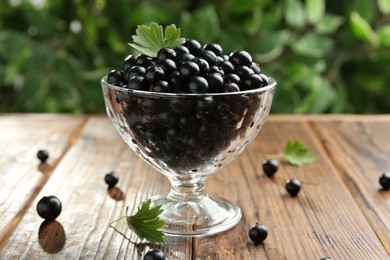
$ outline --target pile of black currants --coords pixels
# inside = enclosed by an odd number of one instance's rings
[[[259,66],[253,62],[250,54],[245,51],[236,51],[229,55],[225,55],[220,45],[216,44],[206,44],[203,48],[197,40],[189,39],[182,44],[174,48],[163,48],[159,50],[156,59],[143,54],[137,56],[131,55],[126,58],[122,65],[122,70],[114,70],[109,73],[107,80],[108,83],[130,89],[157,92],[182,93],[215,93],[234,92],[259,88],[268,85],[269,79],[266,75],[261,74]]]
[[[249,135],[254,136],[256,131],[246,131],[250,128],[260,129],[263,119],[259,114],[266,116],[270,105],[266,100],[271,100],[263,89],[272,83],[271,79],[260,72],[260,68],[252,60],[250,54],[244,51],[236,51],[228,56],[223,54],[221,46],[217,44],[208,44],[203,47],[198,41],[190,39],[175,48],[163,48],[158,51],[157,57],[153,58],[143,54],[128,56],[123,63],[121,70],[114,70],[108,74],[106,81],[120,88],[109,88],[107,95],[112,111],[108,112],[125,126],[122,130],[130,133],[131,137],[130,144],[135,146],[150,158],[162,161],[171,169],[183,172],[198,172],[208,165],[217,166],[213,159],[228,149],[231,155],[230,146],[239,151],[240,140],[249,139]]]

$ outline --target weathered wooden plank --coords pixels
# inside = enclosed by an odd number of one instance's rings
[[[362,118],[358,118],[346,121],[341,118],[337,120],[327,121],[316,121],[315,119],[313,124],[321,139],[329,155],[337,167],[340,175],[347,186],[358,205],[367,218],[390,255],[390,192],[382,190],[379,182],[379,178],[382,173],[390,171],[390,117],[371,117],[369,121]]]
[[[237,203],[242,209],[244,217],[237,227],[230,231],[217,236],[196,239],[196,259],[319,259],[323,257],[332,257],[332,259],[389,259],[388,254],[346,187],[341,180],[336,170],[311,127],[304,120],[280,121],[271,119],[266,124],[258,137],[237,160],[220,172],[211,177],[207,184],[207,189],[209,193],[220,195]],[[268,178],[262,172],[261,163],[267,154],[275,154],[281,152],[287,139],[298,139],[305,143],[309,148],[319,156],[319,160],[312,164],[299,167],[282,164],[274,178]],[[250,227],[258,220],[269,228],[269,236],[263,244],[255,246],[250,241],[247,234]],[[302,183],[302,190],[297,197],[291,198],[286,192],[284,187],[286,180],[297,177]]]
[[[108,225],[125,214],[125,207],[129,205],[129,212],[133,213],[141,202],[156,194],[167,192],[170,186],[164,177],[136,156],[124,142],[107,118],[90,118],[85,126],[79,137],[53,173],[52,177],[32,205],[0,253],[7,259],[21,258],[26,259],[50,259],[54,257],[60,259],[142,259],[143,254],[151,247],[160,249],[173,259],[190,259],[192,250],[191,239],[179,238],[169,238],[163,245],[152,245],[139,243],[134,234],[128,230],[124,219],[115,224],[115,228],[124,234],[129,240]],[[46,228],[48,235],[39,235],[39,230],[42,222],[35,210],[35,206],[39,198],[46,195],[55,195],[62,201],[63,207],[62,213],[57,219],[57,223],[51,228]],[[112,169],[121,177],[116,190],[108,190],[104,180],[104,175]],[[123,191],[123,199],[113,193]]]
[[[85,120],[85,117],[80,117],[60,115],[0,115],[0,181],[1,185],[0,192],[0,247],[14,229],[39,192],[51,175],[52,171],[60,160],[77,135]],[[48,149],[50,156],[47,162],[43,164],[40,163],[36,156],[39,149]]]

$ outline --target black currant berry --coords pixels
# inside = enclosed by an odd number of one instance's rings
[[[239,86],[236,83],[230,82],[226,83],[222,86],[222,92],[236,92],[240,91],[240,90]]]
[[[168,59],[175,60],[177,56],[176,52],[173,49],[169,48],[163,48],[159,50],[157,54],[157,59],[161,61]]]
[[[161,251],[157,249],[153,249],[149,251],[145,254],[143,259],[146,260],[164,260],[166,259],[165,256],[162,251]]]
[[[163,69],[160,67],[156,65],[151,65],[153,66],[148,67],[145,72],[145,77],[148,81],[152,83],[157,81],[162,80],[165,78],[165,74]]]
[[[207,61],[211,66],[216,64],[217,62],[217,58],[215,57],[217,57],[215,53],[209,50],[203,50],[199,55],[199,57]]]
[[[277,172],[278,168],[278,161],[276,160],[264,160],[263,163],[263,170],[265,174],[269,177],[272,177]]]
[[[218,56],[221,56],[223,51],[221,46],[218,44],[207,44],[204,46],[204,50],[209,50],[213,52]]]
[[[187,47],[190,53],[194,55],[194,56],[198,56],[202,50],[201,44],[197,41],[193,39],[187,39],[183,44],[183,46]]]
[[[237,74],[231,73],[229,74],[227,74],[224,78],[224,82],[227,83],[231,83],[229,82],[239,84],[240,80],[240,78]]]
[[[250,68],[247,66],[240,66],[236,68],[235,72],[240,78],[244,78],[246,76],[254,73],[254,71]]]
[[[261,70],[258,64],[254,62],[253,61],[250,67],[254,72],[254,73],[259,74],[261,73]]]
[[[156,82],[152,88],[151,90],[154,92],[163,92],[167,93],[172,91],[170,91],[170,86],[168,82],[164,80],[159,80],[161,81]]]
[[[263,81],[261,77],[257,74],[250,74],[243,78],[240,83],[240,86],[242,90],[249,90],[258,88],[262,87],[263,83]]]
[[[177,70],[177,66],[175,62],[171,59],[164,59],[166,60],[162,60],[159,64],[160,67],[164,70],[165,74],[170,74],[175,71]]]
[[[209,92],[214,93],[222,92],[223,78],[221,74],[217,73],[212,73],[207,76],[207,80],[209,85]]]
[[[234,52],[230,55],[229,60],[233,65],[238,66],[251,66],[252,64],[252,58],[250,54],[248,52],[244,51],[238,51]]]
[[[116,185],[118,183],[119,179],[118,175],[114,172],[112,171],[106,174],[104,179],[106,184],[110,187],[112,187]]]
[[[37,153],[37,157],[41,162],[42,163],[46,162],[49,157],[49,154],[47,150],[39,150]]]
[[[387,190],[390,189],[390,173],[388,172],[384,173],[383,173],[379,179],[379,182],[383,189]]]
[[[108,74],[107,79],[107,83],[109,83],[113,85],[121,85],[119,84],[122,80],[122,73],[119,71],[113,70]]]
[[[188,89],[190,93],[204,93],[208,92],[208,84],[207,80],[203,77],[199,76],[194,76],[196,77],[191,78],[188,85]]]
[[[199,74],[200,70],[199,66],[194,62],[192,61],[185,61],[180,67],[180,72],[181,76],[185,77],[186,78],[190,78],[195,76]]]
[[[201,58],[197,58],[199,57],[195,58],[192,61],[196,63],[199,67],[200,74],[205,76],[206,75],[209,73],[210,69],[209,65],[207,61]]]
[[[175,53],[176,51],[177,57],[182,55],[186,53],[190,53],[187,47],[183,46],[184,45],[180,45],[174,48]]]
[[[122,70],[125,71],[136,65],[136,61],[137,57],[133,55],[129,55],[129,57],[128,55],[122,65]]]
[[[301,184],[299,180],[297,179],[291,179],[289,180],[288,180],[285,187],[287,191],[292,197],[297,196],[301,189]]]
[[[145,77],[141,76],[134,76],[136,77],[132,77],[128,83],[128,87],[129,89],[138,90],[148,90],[148,85],[146,80]]]
[[[39,200],[39,201],[37,205],[37,212],[39,216],[49,221],[56,219],[60,214],[62,210],[62,206],[61,202],[57,197],[53,196],[46,196]]]
[[[268,235],[268,231],[265,225],[255,224],[257,225],[252,226],[250,229],[248,234],[251,240],[256,244],[262,243],[267,237]]]
[[[138,56],[136,60],[136,64],[142,66],[146,67],[147,66],[151,63],[152,59],[151,57],[144,54],[142,54]]]
[[[224,61],[218,64],[218,65],[224,72],[224,74],[234,73],[235,69],[234,71],[234,65],[229,61]]]

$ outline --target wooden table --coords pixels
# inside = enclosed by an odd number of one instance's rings
[[[242,208],[243,218],[235,228],[219,235],[199,238],[167,238],[164,244],[139,243],[134,234],[127,229],[125,221],[119,222],[114,226],[128,238],[109,227],[110,222],[125,214],[126,205],[133,213],[139,204],[153,195],[168,192],[169,184],[166,178],[136,156],[124,142],[105,115],[89,116],[15,114],[0,116],[0,259],[141,259],[150,248],[162,249],[169,259],[320,259],[326,257],[333,259],[390,259],[390,191],[381,190],[378,180],[382,173],[390,170],[390,116],[365,116],[345,115],[313,116],[273,115],[269,117],[259,135],[235,161],[209,179],[206,188],[209,193],[223,197],[236,203]],[[319,158],[315,163],[298,167],[282,163],[273,179],[266,177],[262,171],[262,161],[267,155],[281,152],[287,139],[298,139],[307,145]],[[38,199],[47,195],[55,195],[62,201],[63,211],[56,220],[46,225],[36,212]],[[270,231],[265,243],[256,246],[249,240],[247,232],[257,220],[266,225]],[[299,178],[302,183],[302,190],[296,198],[286,195],[284,184],[288,178]],[[103,176],[112,169],[119,174],[120,180],[115,190],[108,190]],[[42,147],[49,151],[50,157],[46,163],[40,165],[35,153]]]

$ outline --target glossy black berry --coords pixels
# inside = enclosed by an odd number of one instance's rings
[[[207,44],[204,46],[204,50],[209,50],[213,52],[218,56],[221,56],[223,51],[222,47],[218,44]]]
[[[238,85],[240,81],[240,77],[236,74],[232,73],[228,74],[224,77],[224,83],[230,83],[228,82],[236,83]]]
[[[180,45],[174,48],[175,53],[176,51],[177,57],[182,55],[186,53],[190,53],[187,47],[183,46],[184,45]]]
[[[112,187],[116,185],[118,183],[119,179],[118,175],[114,172],[112,171],[106,174],[104,179],[106,184],[110,187]]]
[[[171,92],[169,83],[168,82],[164,80],[159,80],[161,81],[156,82],[152,88],[151,90],[154,92],[164,92],[166,93]]]
[[[122,73],[119,71],[113,70],[108,74],[107,78],[107,82],[113,85],[119,85],[119,84],[122,80]]]
[[[149,66],[149,65],[152,61],[153,59],[151,57],[144,54],[142,54],[138,56],[136,62],[137,65],[144,66],[144,67]]]
[[[240,66],[236,68],[235,72],[240,78],[244,78],[246,76],[254,73],[254,71],[250,68],[247,66]]]
[[[195,62],[191,61],[185,61],[180,67],[180,72],[181,76],[185,77],[186,78],[190,78],[195,76],[199,74],[200,70],[198,65]]]
[[[200,43],[196,40],[192,39],[187,39],[183,44],[183,46],[187,47],[190,53],[194,55],[194,56],[198,56],[202,50],[202,47]]]
[[[176,52],[173,49],[169,48],[163,48],[159,50],[157,54],[157,59],[161,61],[168,59],[175,60],[177,56]]]
[[[278,161],[276,160],[265,160],[263,161],[263,165],[262,167],[264,172],[268,177],[272,177],[277,172],[278,168]]]
[[[148,81],[152,83],[152,82],[156,82],[165,78],[165,73],[163,69],[159,66],[155,65],[151,65],[153,66],[148,67],[145,72],[145,77]]]
[[[166,75],[171,73],[177,70],[177,66],[175,62],[171,59],[164,59],[166,60],[162,60],[159,64],[160,66],[164,71]]]
[[[253,61],[250,67],[254,72],[254,73],[259,74],[261,73],[261,70],[258,64],[254,62]]]
[[[240,90],[239,86],[235,83],[231,82],[230,82],[223,84],[222,88],[222,92],[236,92],[240,91]]]
[[[146,77],[140,76],[134,76],[136,77],[132,77],[128,83],[128,87],[129,89],[138,90],[148,90],[148,84],[145,78]]]
[[[188,89],[190,93],[204,93],[208,92],[208,84],[207,80],[203,77],[199,76],[194,76],[196,77],[191,78],[188,85]]]
[[[37,207],[37,211],[38,215],[46,220],[50,221],[56,219],[60,214],[62,210],[62,206],[61,202],[57,197],[53,196],[46,196],[42,198],[38,201]]]
[[[287,191],[292,197],[298,195],[301,189],[301,184],[299,180],[297,179],[292,179],[288,180],[285,187]]]
[[[136,61],[137,57],[133,55],[129,55],[125,60],[122,65],[122,70],[125,71],[136,65]]]
[[[143,259],[146,260],[164,260],[166,259],[164,253],[161,251],[157,249],[153,249],[149,251],[145,254]]]
[[[237,51],[235,52],[234,52],[230,55],[229,60],[234,66],[251,66],[252,64],[252,58],[250,54],[248,52],[244,51]]]
[[[223,70],[225,75],[231,73],[235,72],[234,71],[234,65],[229,61],[224,61],[218,64],[218,66]]]
[[[390,174],[389,172],[385,172],[387,173],[384,173],[380,176],[379,181],[379,182],[382,187],[382,188],[387,190],[390,189]]]
[[[207,76],[207,80],[209,85],[209,92],[214,93],[222,92],[222,86],[224,82],[223,79],[222,75],[218,73],[212,73]]]
[[[262,87],[263,83],[263,81],[259,74],[250,74],[243,78],[240,83],[240,86],[242,90],[249,90],[258,88]]]
[[[195,57],[192,61],[196,63],[199,67],[199,73],[204,76],[208,74],[210,70],[210,67],[207,61],[201,58]]]
[[[270,79],[264,74],[259,74],[259,75],[261,78],[263,82],[262,87],[264,87],[268,85]]]
[[[268,235],[268,231],[265,225],[255,224],[257,225],[252,226],[249,231],[248,234],[251,240],[256,244],[262,243],[267,237]]]
[[[203,50],[199,55],[199,57],[205,60],[209,63],[210,67],[212,65],[215,65],[217,62],[216,54],[213,52],[209,50]]]
[[[134,66],[130,69],[125,71],[123,77],[127,82],[130,81],[131,78],[137,76],[144,76],[145,74],[146,69],[144,67],[140,66]]]
[[[37,153],[37,157],[41,162],[42,163],[46,162],[49,157],[49,154],[47,150],[39,150]]]

